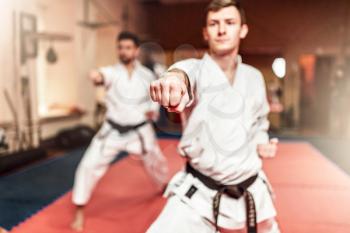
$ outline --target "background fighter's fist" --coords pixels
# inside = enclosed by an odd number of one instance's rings
[[[94,70],[90,72],[89,75],[90,80],[92,81],[94,85],[102,85],[104,82],[104,78],[102,74],[98,71],[96,70]]]
[[[164,74],[161,78],[157,80],[152,82],[150,86],[150,94],[153,101],[157,102],[163,106],[169,111],[174,112],[182,112],[190,100],[187,88],[187,81],[183,74],[178,72],[171,72],[171,71]]]
[[[257,150],[260,157],[265,158],[271,158],[275,156],[277,151],[278,143],[278,139],[276,138],[274,138],[270,140],[268,144],[262,144],[258,145]]]

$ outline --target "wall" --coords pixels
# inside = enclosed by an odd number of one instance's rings
[[[80,123],[93,124],[92,115],[95,107],[96,97],[96,90],[87,78],[87,74],[91,69],[103,65],[115,63],[115,36],[124,26],[136,32],[142,31],[142,20],[134,14],[141,14],[136,0],[128,1],[115,1],[103,0],[99,1],[120,24],[96,29],[82,27],[76,24],[83,18],[83,0],[62,0],[58,1],[52,0],[0,0],[0,19],[4,23],[0,40],[0,52],[4,55],[0,59],[0,125],[11,122],[12,118],[10,110],[6,104],[2,89],[6,87],[10,91],[11,97],[15,100],[15,104],[20,113],[20,126],[26,126],[23,99],[20,94],[21,92],[20,75],[26,75],[30,77],[32,93],[31,102],[34,122],[38,122],[49,116],[61,114],[66,110],[74,106],[81,108],[86,112],[83,118],[64,118],[60,120],[48,121],[41,125],[42,138],[46,138],[53,135],[63,128],[70,127]],[[31,13],[37,17],[39,31],[61,33],[71,36],[73,40],[66,42],[60,42],[40,41],[37,59],[30,59],[25,65],[21,66],[19,60],[19,12]],[[54,47],[58,55],[58,62],[50,65],[46,60],[46,54],[50,45]],[[97,8],[92,6],[90,18],[93,22],[103,20],[103,16]],[[127,24],[122,22],[122,10],[124,5],[128,5],[129,13]],[[54,105],[61,106],[61,111],[52,112],[50,108]],[[16,22],[12,24],[13,18],[15,13]]]

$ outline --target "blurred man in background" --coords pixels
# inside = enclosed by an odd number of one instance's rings
[[[84,223],[84,215],[83,211],[90,198],[96,184],[106,172],[110,164],[119,152],[124,151],[139,155],[144,164],[145,168],[158,186],[159,190],[163,190],[167,176],[167,163],[158,145],[155,133],[149,121],[154,121],[158,118],[159,105],[151,101],[149,94],[149,86],[151,82],[155,80],[155,76],[145,67],[140,64],[136,59],[139,47],[139,40],[137,36],[129,32],[121,32],[117,39],[117,49],[120,63],[111,66],[103,67],[90,73],[90,78],[95,85],[102,85],[107,89],[106,100],[106,106],[107,108],[106,119],[99,131],[92,141],[77,169],[74,183],[72,200],[76,207],[75,215],[72,224],[72,228],[78,231],[82,231]]]

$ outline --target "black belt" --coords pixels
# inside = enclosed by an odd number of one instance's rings
[[[213,212],[215,223],[216,233],[219,229],[218,225],[218,221],[220,202],[222,194],[226,194],[231,197],[237,199],[244,196],[246,205],[247,231],[249,233],[257,233],[257,227],[256,210],[254,200],[252,194],[247,190],[249,186],[253,184],[259,175],[253,176],[242,182],[236,185],[223,185],[219,183],[213,179],[201,173],[195,169],[188,163],[186,165],[186,172],[191,174],[198,179],[205,185],[209,188],[218,191],[215,196],[213,202]]]
[[[121,125],[109,119],[107,119],[107,122],[115,129],[121,134],[127,133],[128,132],[132,130],[135,130],[140,127],[146,124],[147,123],[149,122],[145,121],[135,125]]]
[[[120,134],[124,134],[133,130],[137,130],[140,127],[148,123],[148,121],[145,121],[135,125],[121,125],[109,119],[107,119],[108,125],[109,123],[112,127],[112,128],[117,130]],[[142,154],[146,154],[147,151],[146,150],[144,140],[142,136],[139,132],[136,131],[137,134],[139,138],[141,145]]]

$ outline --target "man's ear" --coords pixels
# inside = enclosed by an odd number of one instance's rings
[[[208,41],[209,37],[208,36],[207,28],[205,27],[203,27],[202,30],[203,39],[206,41]]]
[[[240,35],[240,39],[243,39],[247,36],[249,29],[247,24],[243,24],[241,27]]]

